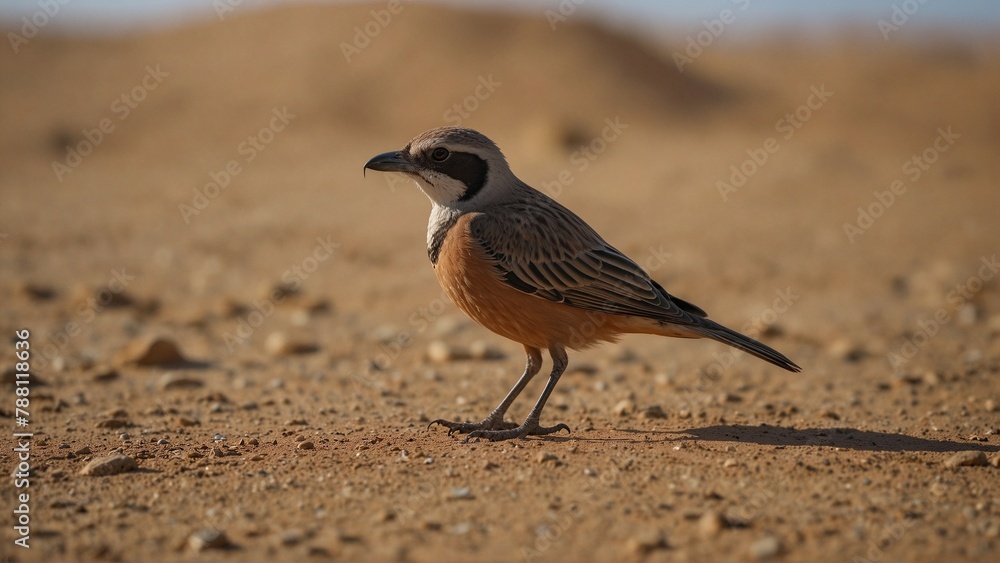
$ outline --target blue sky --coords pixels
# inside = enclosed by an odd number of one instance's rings
[[[718,0],[696,1],[658,0],[561,0],[564,5],[579,2],[581,11],[602,16],[628,26],[651,28],[700,28],[702,20],[716,18],[722,10],[728,8],[738,12],[743,30],[765,31],[775,26],[811,31],[833,28],[845,24],[868,26],[877,31],[876,21],[889,18],[894,4],[912,11],[916,7],[907,28],[943,28],[984,37],[1000,37],[1000,2],[993,0],[950,1],[946,0],[842,0],[832,1],[774,0]],[[256,6],[279,3],[265,0],[61,0],[67,2],[52,19],[53,27],[98,30],[125,30],[148,26],[171,25],[187,19],[202,17],[214,18],[213,1],[237,4],[236,10],[249,10]],[[1,0],[0,19],[17,21],[40,11],[39,0]],[[526,0],[513,0],[501,4],[541,14],[559,6],[559,1],[530,2]],[[442,3],[496,6],[502,2],[482,1],[437,0]]]

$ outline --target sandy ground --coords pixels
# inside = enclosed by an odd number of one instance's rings
[[[29,475],[3,481],[3,560],[716,560],[985,561],[1000,558],[1000,383],[1000,294],[997,290],[1000,61],[998,50],[901,31],[885,42],[871,26],[826,43],[779,37],[750,43],[721,38],[678,70],[671,55],[685,46],[684,35],[644,43],[574,17],[552,29],[544,18],[469,14],[408,5],[383,25],[366,5],[227,14],[224,21],[117,39],[66,39],[44,32],[18,49],[0,48],[0,282],[5,434],[0,466],[16,476],[20,443],[27,442]],[[520,347],[471,323],[441,295],[424,251],[427,200],[411,185],[360,171],[365,160],[443,122],[476,127],[500,143],[519,176],[575,210],[610,241],[645,266],[670,292],[699,305],[724,324],[753,333],[804,366],[796,376],[713,343],[639,336],[570,357],[571,366],[549,403],[544,420],[569,424],[572,434],[500,443],[466,443],[426,424],[433,418],[480,419],[499,401],[523,368]],[[32,352],[26,427],[16,427],[16,346],[23,329]],[[89,463],[117,452],[135,461],[135,470],[105,476],[80,474]],[[14,544],[21,494],[28,494],[29,550]],[[538,377],[510,414],[523,418],[542,386]]]

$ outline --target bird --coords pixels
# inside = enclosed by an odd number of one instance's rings
[[[496,408],[480,422],[460,422],[438,419],[431,422],[467,437],[492,441],[548,435],[570,429],[565,422],[545,427],[540,421],[545,404],[568,365],[568,350],[582,350],[633,333],[683,338],[706,338],[724,343],[791,372],[801,372],[801,368],[778,351],[711,320],[702,308],[670,294],[634,261],[608,243],[580,217],[561,204],[517,178],[497,144],[478,131],[463,127],[436,127],[415,137],[402,149],[378,154],[365,163],[363,170],[400,173],[412,179],[432,203],[426,239],[428,256],[445,294],[466,314],[486,329],[523,345],[527,361],[522,375]],[[542,351],[547,351],[553,366],[541,394],[522,423],[505,420],[506,412],[543,365]]]

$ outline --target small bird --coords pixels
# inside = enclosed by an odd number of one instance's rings
[[[432,421],[456,432],[494,441],[571,431],[566,424],[540,425],[542,409],[568,364],[567,349],[581,350],[602,342],[615,342],[621,334],[641,333],[683,338],[707,338],[722,342],[787,370],[798,373],[802,368],[772,348],[708,319],[703,309],[669,294],[636,263],[608,243],[572,211],[516,178],[496,143],[477,131],[460,127],[440,127],[419,135],[402,149],[377,155],[364,164],[364,170],[402,173],[414,180],[432,203],[427,236],[427,251],[438,281],[451,300],[471,318],[491,331],[523,345],[527,358],[525,371],[500,404],[481,422]],[[504,420],[505,413],[542,366],[542,350],[547,350],[554,365],[538,401],[521,425]]]

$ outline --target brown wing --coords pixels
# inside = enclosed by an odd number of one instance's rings
[[[495,262],[494,266],[504,281],[518,290],[552,301],[587,310],[613,314],[634,315],[682,325],[698,325],[698,317],[706,317],[705,311],[670,295],[633,261],[607,243],[581,219],[564,207],[543,196],[539,200],[498,206],[478,215],[470,221],[471,234]]]

